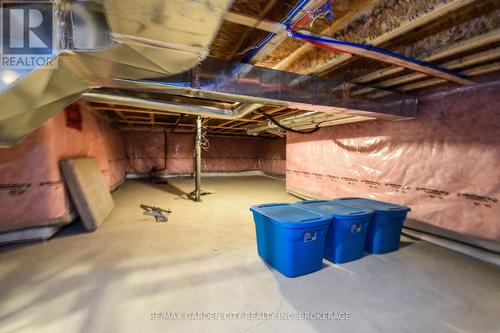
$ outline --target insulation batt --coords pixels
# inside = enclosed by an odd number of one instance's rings
[[[65,114],[61,112],[27,137],[19,144],[11,148],[0,148],[0,232],[39,226],[67,223],[72,210],[67,190],[60,174],[59,160],[81,157],[92,157],[97,159],[110,189],[116,188],[124,179],[126,171],[147,174],[154,167],[158,170],[165,169],[164,133],[152,131],[131,131],[121,132],[98,118],[82,104],[82,130],[67,127]],[[210,149],[203,153],[203,172],[230,172],[254,170],[262,170],[270,174],[285,175],[285,141],[281,139],[209,137]],[[190,134],[167,133],[166,174],[179,174],[192,173],[194,168],[194,136]]]
[[[124,141],[121,133],[103,121],[97,118],[82,105],[82,131],[66,127],[66,115],[62,112],[48,121],[40,128],[27,137],[19,144],[11,148],[0,148],[0,232],[44,225],[57,224],[67,219],[71,209],[68,195],[60,173],[59,160],[77,157],[93,157],[97,159],[110,189],[115,187],[124,180],[127,161],[125,155]]]
[[[471,88],[458,88],[448,93],[439,93],[422,98],[418,116],[413,120],[395,122],[383,121],[373,121],[325,128],[311,135],[287,134],[286,184],[288,189],[317,197],[329,198],[354,196],[371,198],[409,205],[412,209],[409,217],[418,221],[456,232],[485,239],[500,241],[500,142],[500,81]]]
[[[265,174],[280,176],[284,176],[286,171],[286,138],[278,138],[276,139],[263,139],[260,150],[259,159],[260,168]]]
[[[272,175],[285,175],[285,158],[286,148],[284,139],[248,138],[208,136],[209,149],[202,152],[202,172],[234,172],[260,170]],[[125,131],[127,155],[129,160],[128,173],[147,174],[154,168],[165,174],[188,174],[194,172],[194,145],[195,139],[194,134],[184,133],[166,133],[167,142],[166,161],[164,147],[165,133],[160,131],[153,132],[149,131]]]

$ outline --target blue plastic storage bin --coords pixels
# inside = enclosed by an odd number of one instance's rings
[[[256,230],[258,252],[259,256],[284,275],[290,277],[301,276],[321,269],[326,234],[332,218],[286,203],[256,205],[250,208],[253,214]]]
[[[344,205],[365,208],[373,210],[374,214],[371,222],[369,226],[365,246],[365,250],[374,254],[381,254],[397,250],[399,247],[401,232],[407,214],[411,209],[406,206],[368,199],[360,198],[341,198],[334,201]]]
[[[332,262],[340,264],[359,259],[363,257],[366,237],[368,226],[373,215],[373,211],[369,209],[345,206],[333,201],[321,200],[313,200],[311,201],[304,201],[296,203],[299,207],[303,207],[309,210],[320,213],[327,216],[331,216],[333,220],[328,232],[325,245],[324,258]]]

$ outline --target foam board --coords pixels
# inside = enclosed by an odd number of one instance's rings
[[[60,161],[63,175],[83,224],[84,228],[89,231],[94,231],[99,227],[115,206],[104,177],[96,160],[92,158],[79,158]]]

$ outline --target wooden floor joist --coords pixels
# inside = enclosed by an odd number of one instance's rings
[[[279,0],[270,0],[265,6],[259,14],[259,19],[254,22],[250,22],[252,28],[269,31],[269,29],[274,29],[277,27],[271,26],[272,27],[262,26],[265,22],[261,20],[274,8]],[[247,29],[243,35],[239,37],[239,41],[232,51],[228,55],[227,59],[232,59],[236,56],[238,51],[240,50],[242,46],[247,40],[250,35],[253,31],[253,29]],[[224,20],[231,21],[231,17],[234,13],[228,11],[226,15]],[[277,31],[270,31],[272,32],[279,32]]]
[[[350,43],[307,32],[308,31],[302,31],[293,34],[296,38],[305,39],[317,46],[330,51],[348,53],[382,62],[391,64],[408,69],[431,76],[447,80],[453,82],[465,85],[469,85],[474,84],[474,82],[463,77],[462,76],[437,67],[413,60],[381,49],[371,48],[368,46],[362,44]]]
[[[279,23],[267,21],[262,20],[258,26],[265,29],[273,30],[279,28],[279,32],[274,36],[250,59],[249,63],[253,64],[263,59],[278,46],[285,40],[288,38],[285,26]],[[310,0],[298,13],[292,21],[292,23],[304,16],[306,12],[315,9],[319,7],[326,2],[324,0]],[[240,16],[239,18],[234,15],[230,16],[231,22],[249,26],[253,27],[255,24],[255,20],[253,17],[253,22],[247,19],[250,17],[247,15],[236,13],[232,13]]]
[[[146,121],[150,120],[150,117],[146,116],[148,115],[143,116],[131,115],[125,115],[125,118],[122,120],[142,120]]]
[[[148,120],[119,120],[118,122],[120,123],[129,124],[148,125],[152,125],[152,123]],[[171,126],[175,125],[175,122],[169,122],[157,121],[156,120],[155,125],[166,126]],[[221,126],[214,125],[210,125],[208,126],[204,126],[208,129],[231,129],[229,130],[233,129]],[[181,123],[183,124],[177,124],[177,127],[194,127],[197,125],[193,124]],[[237,128],[233,128],[235,131],[236,129]]]
[[[287,107],[276,107],[269,110],[265,111],[267,114],[271,114],[271,115],[282,111],[287,109]],[[255,115],[251,117],[251,119],[259,121],[259,122],[266,118],[265,117],[265,116],[261,114],[255,114]]]
[[[371,40],[364,41],[364,43],[374,46],[377,46],[401,36],[413,30],[423,26],[441,17],[466,6],[467,6],[472,4],[480,0],[451,0],[447,3],[436,6],[433,10],[423,14],[415,19],[408,19],[401,23],[399,27],[383,34]],[[306,74],[322,73],[328,71],[350,59],[352,56],[348,54],[344,54],[318,66],[311,68],[303,73]]]
[[[496,43],[500,41],[500,30],[495,30],[490,32],[467,40],[456,44],[442,51],[423,59],[423,61],[430,62],[435,62],[457,54],[466,52],[492,44]],[[362,84],[381,79],[388,76],[404,71],[404,68],[398,67],[390,67],[373,72],[355,79],[352,83]]]
[[[175,116],[179,114],[171,112],[160,111],[149,109],[128,109],[109,107],[102,107],[94,108],[96,107],[91,107],[92,110],[97,111],[108,111],[119,112],[123,114],[132,113],[150,114],[151,113],[160,115]]]
[[[124,114],[124,113],[118,110],[118,111],[116,110],[112,110],[122,119],[126,119],[125,115]]]
[[[368,0],[366,1],[359,1],[355,2],[349,12],[342,16],[338,19],[334,20],[331,26],[321,31],[322,35],[330,36],[339,31],[349,24],[374,7],[381,0]],[[296,60],[300,58],[300,57],[314,48],[311,44],[304,44],[293,52],[288,56],[273,67],[273,69],[282,70],[287,68]]]
[[[245,14],[228,11],[225,15],[224,19],[229,22],[242,25],[253,28],[273,33],[277,33],[286,29],[286,26],[282,24],[273,22],[266,20],[262,20],[258,18],[255,18]]]
[[[446,81],[438,79],[428,79],[430,80],[421,81],[398,88],[401,92],[406,92],[429,87],[441,84],[446,83]],[[496,62],[484,65],[464,71],[465,74],[469,76],[476,76],[485,74],[497,71],[500,71],[500,62]]]
[[[496,48],[475,54],[474,54],[458,59],[452,60],[441,65],[449,70],[454,70],[474,65],[498,58],[500,57],[500,47]],[[416,73],[411,74],[407,75],[401,77],[384,81],[376,85],[379,87],[385,88],[399,85],[403,83],[414,81],[418,79],[426,77],[426,74]]]
[[[242,122],[250,122],[255,123],[259,122],[258,120],[245,118],[237,118],[239,119],[234,119],[227,121],[226,121],[218,125],[221,126],[225,126],[237,122],[235,123]]]
[[[98,108],[93,108],[93,110],[98,111],[111,111],[117,113],[119,117],[123,119],[127,118],[131,119],[135,117],[139,117],[141,118],[148,119],[149,115],[159,115],[174,116],[178,116],[178,113],[173,113],[167,112],[148,109],[126,109],[107,107],[102,107]],[[242,118],[238,119],[233,119],[227,122],[229,123],[236,122],[245,122],[256,123],[261,122],[258,120]],[[132,116],[128,114],[131,113],[145,114],[145,116]]]
[[[440,65],[448,69],[454,70],[478,64],[495,59],[500,58],[500,47],[491,49],[447,62]],[[359,89],[352,93],[353,96],[357,96],[375,91],[378,88],[389,88],[413,81],[428,77],[427,75],[420,73],[414,73],[406,75],[387,80],[377,83],[375,87],[368,87]]]

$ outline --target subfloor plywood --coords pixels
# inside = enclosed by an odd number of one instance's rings
[[[113,194],[116,206],[104,224],[93,233],[85,233],[78,224],[69,225],[47,243],[0,246],[0,332],[8,332],[302,332],[500,332],[500,268],[430,244],[404,239],[400,251],[384,255],[370,255],[351,263],[340,265],[325,264],[324,269],[313,274],[293,279],[286,278],[267,266],[257,255],[253,221],[248,209],[253,204],[265,202],[294,202],[295,198],[286,194],[284,182],[262,177],[240,177],[236,178],[207,178],[203,180],[203,190],[216,192],[203,198],[205,202],[195,203],[178,197],[193,190],[193,180],[170,180],[170,185],[159,185],[138,181],[128,181]],[[350,312],[352,319],[343,321],[321,320],[266,320],[261,318],[233,320],[161,320],[162,315],[175,313],[185,317],[197,313],[241,313],[245,316],[266,313],[298,314],[332,312]],[[142,216],[141,203],[173,209],[167,223],[156,223],[152,217]],[[153,313],[159,313],[160,319],[151,320]]]

